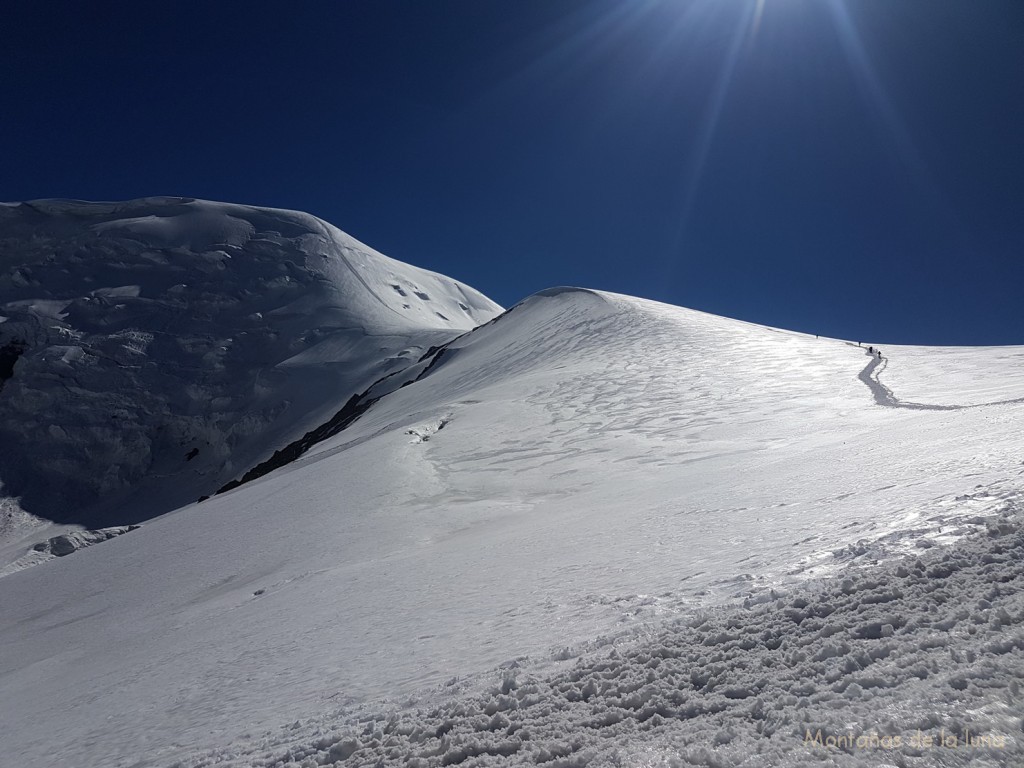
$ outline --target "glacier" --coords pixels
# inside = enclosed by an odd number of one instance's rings
[[[0,208],[4,261],[17,261],[0,283],[0,332],[24,345],[0,394],[1,477],[12,524],[1,552],[15,565],[30,543],[87,525],[143,523],[140,528],[58,559],[10,568],[0,582],[0,758],[23,764],[93,766],[534,765],[881,765],[959,765],[972,758],[1009,766],[1019,759],[1024,610],[1020,595],[1024,347],[952,348],[889,346],[789,332],[614,293],[567,287],[541,291],[505,311],[468,286],[388,259],[308,215],[181,199],[152,198],[115,205],[49,201]],[[894,736],[972,731],[988,740],[960,748],[891,747]],[[280,449],[310,436],[277,467],[226,489]],[[890,749],[827,746],[824,739],[889,736]],[[87,498],[76,518],[38,514],[78,496]],[[364,406],[336,429],[316,432],[354,398]],[[140,443],[161,421],[176,424],[175,441]],[[159,330],[188,344],[157,344]],[[76,465],[62,453],[68,446],[85,454]],[[114,475],[89,468],[114,458]],[[180,307],[171,290],[191,290]]]
[[[429,348],[494,317],[501,308],[459,282],[391,260],[308,214],[175,198],[152,198],[121,203],[42,201],[0,207],[0,252],[5,273],[0,278],[0,347],[16,360],[17,375],[1,383],[0,438],[8,449],[0,475],[5,492],[34,516],[92,527],[145,520],[209,494],[260,459],[268,449],[320,423],[335,404]]]

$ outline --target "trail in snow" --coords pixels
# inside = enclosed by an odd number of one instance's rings
[[[935,405],[915,403],[905,403],[899,400],[890,389],[879,380],[878,376],[885,367],[887,359],[865,351],[871,359],[861,372],[858,377],[871,391],[877,404],[887,407],[921,410],[938,410],[945,411],[977,406]],[[874,372],[881,367],[878,373]]]
[[[993,402],[964,405],[945,405],[905,402],[899,399],[888,386],[882,383],[879,377],[881,373],[887,367],[888,359],[865,351],[872,359],[857,377],[871,390],[877,404],[887,407],[917,410],[944,411],[964,410],[992,406],[1020,403],[1024,402],[1024,397],[1002,400]]]

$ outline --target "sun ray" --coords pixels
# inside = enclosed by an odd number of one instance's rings
[[[831,15],[849,64],[869,106],[874,112],[881,127],[886,133],[896,160],[921,201],[942,212],[943,217],[952,223],[959,237],[963,239],[966,231],[956,210],[935,180],[909,129],[886,90],[870,58],[844,0],[825,0],[825,4]]]
[[[669,251],[671,255],[667,263],[666,284],[671,284],[680,261],[683,242],[698,194],[710,151],[717,133],[732,81],[746,41],[751,33],[751,26],[757,17],[755,16],[763,7],[761,0],[755,5],[747,5],[737,23],[707,106],[703,112],[696,140],[687,157],[685,183],[682,199],[677,216],[674,234]]]
[[[764,11],[766,0],[756,0],[753,18],[750,29],[750,40],[753,41],[757,37],[760,27]]]
[[[855,25],[851,18],[843,0],[826,0],[826,5],[832,17],[845,53],[857,80],[865,95],[870,107],[875,110],[884,127],[888,131],[897,151],[904,162],[908,165],[914,165],[915,150],[910,135],[881,82],[871,62]]]

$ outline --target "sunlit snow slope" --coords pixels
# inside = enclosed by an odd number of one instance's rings
[[[437,345],[495,316],[501,309],[476,291],[453,280],[387,258],[319,219],[302,213],[174,198],[152,198],[122,203],[89,203],[52,200],[0,205],[0,494],[8,497],[7,534],[17,533],[13,499],[34,516],[94,527],[144,520],[211,493],[280,446],[326,419],[353,394]]]
[[[167,765],[188,752],[373,698],[403,696],[528,655],[534,664],[555,664],[598,638],[616,636],[641,622],[682,615],[694,607],[828,573],[849,563],[944,541],[962,520],[995,514],[1021,487],[1024,348],[973,350],[884,349],[881,361],[856,344],[780,331],[623,296],[572,289],[555,289],[536,295],[377,384],[369,393],[379,399],[353,424],[287,466],[230,492],[154,520],[128,535],[0,580],[0,710],[6,754],[30,765]]]

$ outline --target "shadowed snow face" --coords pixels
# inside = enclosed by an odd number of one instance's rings
[[[386,258],[329,225],[305,214],[170,198],[108,204],[44,201],[0,209],[0,388],[0,438],[6,449],[0,459],[1,490],[37,516],[95,525],[148,518],[209,493],[383,375],[438,344],[495,316],[501,309],[475,291],[452,280]]]

